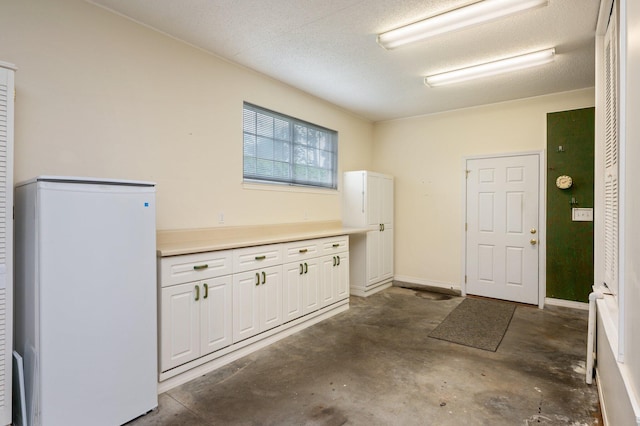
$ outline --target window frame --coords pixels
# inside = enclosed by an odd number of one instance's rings
[[[328,190],[338,190],[338,132],[334,130],[244,101],[243,106],[243,129],[242,133],[243,159],[243,183],[274,185],[282,187],[298,187]],[[256,161],[254,165],[248,164],[248,160]],[[253,123],[248,118],[256,119]],[[302,157],[302,162],[295,160]],[[260,155],[261,148],[264,156]]]

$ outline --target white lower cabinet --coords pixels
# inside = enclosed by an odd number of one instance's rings
[[[165,371],[232,344],[232,329],[231,304],[232,298],[231,275],[206,280],[167,287],[161,290],[161,322],[160,333],[161,369]]]
[[[349,297],[350,291],[350,285],[349,276],[350,272],[349,255],[348,251],[339,255],[339,261],[334,273],[333,279],[334,283],[334,289],[336,293],[338,300],[342,300]]]
[[[200,343],[201,355],[207,354],[230,345],[232,342],[232,313],[231,309],[232,305],[232,276],[228,275],[223,277],[219,277],[203,282],[203,290],[202,299],[200,305],[200,315],[201,339]]]
[[[171,377],[172,371],[182,371],[216,359],[216,351],[223,356],[247,344],[244,340],[279,327],[283,330],[305,319],[299,319],[331,305],[349,298],[349,237],[339,236],[203,253],[159,258],[160,308],[160,355],[161,381],[164,373]],[[264,335],[273,335],[273,331]]]
[[[317,310],[321,307],[320,300],[320,269],[318,259],[308,259],[310,260],[288,263],[283,266],[283,319],[285,323]]]
[[[233,278],[233,342],[235,343],[282,324],[282,266],[274,266],[268,268],[235,274]]]
[[[393,276],[393,229],[385,229],[384,232],[377,231],[369,231],[366,235],[366,246],[367,266],[366,270],[367,276],[367,286],[374,285],[382,281],[392,280]]]
[[[341,252],[332,256],[326,256],[321,259],[322,271],[321,303],[323,307],[344,299],[349,296],[349,261],[348,252]]]

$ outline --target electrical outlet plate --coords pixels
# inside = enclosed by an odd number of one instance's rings
[[[572,221],[580,221],[593,222],[593,208],[572,208]]]

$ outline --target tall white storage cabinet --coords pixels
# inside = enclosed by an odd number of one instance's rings
[[[13,341],[12,337],[13,319],[13,220],[12,216],[13,200],[13,137],[14,115],[14,75],[15,69],[13,65],[0,62],[0,424],[6,425],[12,422],[12,357]]]
[[[358,296],[366,296],[391,286],[394,270],[394,177],[369,171],[350,171],[344,173],[343,186],[343,224],[347,226],[369,227],[370,231],[365,234],[359,234],[351,236],[350,245],[350,294]]]
[[[157,291],[156,268],[155,189],[154,183],[84,178],[42,176],[15,186],[16,261],[15,266],[15,349],[23,358],[27,424],[31,426],[110,426],[123,424],[157,407]]]

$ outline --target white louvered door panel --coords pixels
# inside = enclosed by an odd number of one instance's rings
[[[11,423],[12,417],[12,367],[13,289],[13,217],[12,213],[13,205],[13,136],[14,114],[14,69],[12,65],[0,62],[0,424],[6,425]]]
[[[619,146],[617,113],[618,115],[618,79],[616,33],[616,21],[615,14],[612,14],[605,38],[605,154],[604,197],[604,255],[605,283],[614,295],[618,294],[618,180],[618,164]]]

